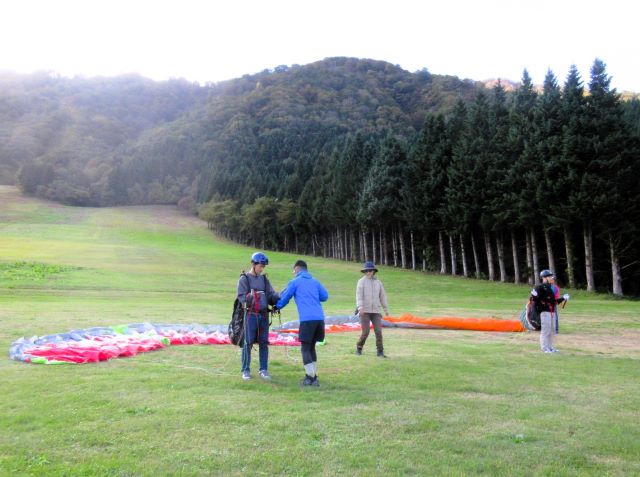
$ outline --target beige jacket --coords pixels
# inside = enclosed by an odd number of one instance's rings
[[[358,281],[356,291],[356,302],[358,310],[367,313],[380,313],[381,306],[385,312],[385,316],[389,316],[388,304],[385,291],[382,282],[375,277],[371,278],[364,276]]]

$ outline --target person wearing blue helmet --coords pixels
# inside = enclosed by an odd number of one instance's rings
[[[545,353],[557,353],[558,351],[553,345],[553,340],[555,328],[554,323],[554,318],[557,311],[557,305],[565,301],[569,300],[570,296],[566,294],[561,297],[556,296],[555,276],[552,271],[547,269],[540,272],[540,276],[542,283],[534,288],[531,293],[531,299],[536,309],[540,316],[541,325],[540,338],[540,344],[541,350]]]
[[[245,316],[244,331],[244,343],[242,349],[242,379],[247,380],[251,379],[250,366],[252,345],[257,342],[259,346],[259,359],[260,365],[259,376],[266,381],[271,379],[268,369],[268,344],[269,326],[268,307],[275,304],[279,298],[279,294],[274,290],[269,281],[263,273],[269,262],[268,258],[263,252],[255,252],[251,258],[251,270],[246,273],[242,273],[237,285],[237,297],[243,307]]]

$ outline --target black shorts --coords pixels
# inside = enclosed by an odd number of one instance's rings
[[[325,337],[325,324],[324,320],[314,320],[310,321],[301,321],[299,328],[299,341],[301,342],[312,343],[324,341]]]

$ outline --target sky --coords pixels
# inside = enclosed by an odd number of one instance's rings
[[[576,65],[586,85],[595,57],[603,60],[612,79],[611,87],[640,93],[640,43],[637,31],[640,3],[632,0],[585,1],[563,0],[526,2],[518,0],[365,0],[46,0],[5,0],[0,3],[0,70],[27,73],[44,70],[67,76],[111,76],[134,73],[156,80],[182,78],[203,84],[218,82],[282,65],[307,64],[329,57],[342,56],[383,60],[413,72],[425,68],[433,74],[451,75],[478,80],[497,78],[519,81],[526,67],[535,84],[541,84],[549,68],[563,84],[572,63]]]

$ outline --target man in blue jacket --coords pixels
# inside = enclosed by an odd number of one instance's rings
[[[328,293],[324,286],[307,271],[307,264],[302,260],[297,260],[293,267],[294,278],[288,284],[276,305],[278,309],[284,308],[293,296],[297,306],[299,317],[299,340],[301,344],[302,357],[306,375],[300,383],[304,386],[319,386],[317,370],[316,342],[323,342],[325,337],[324,314],[321,302],[327,301]]]

